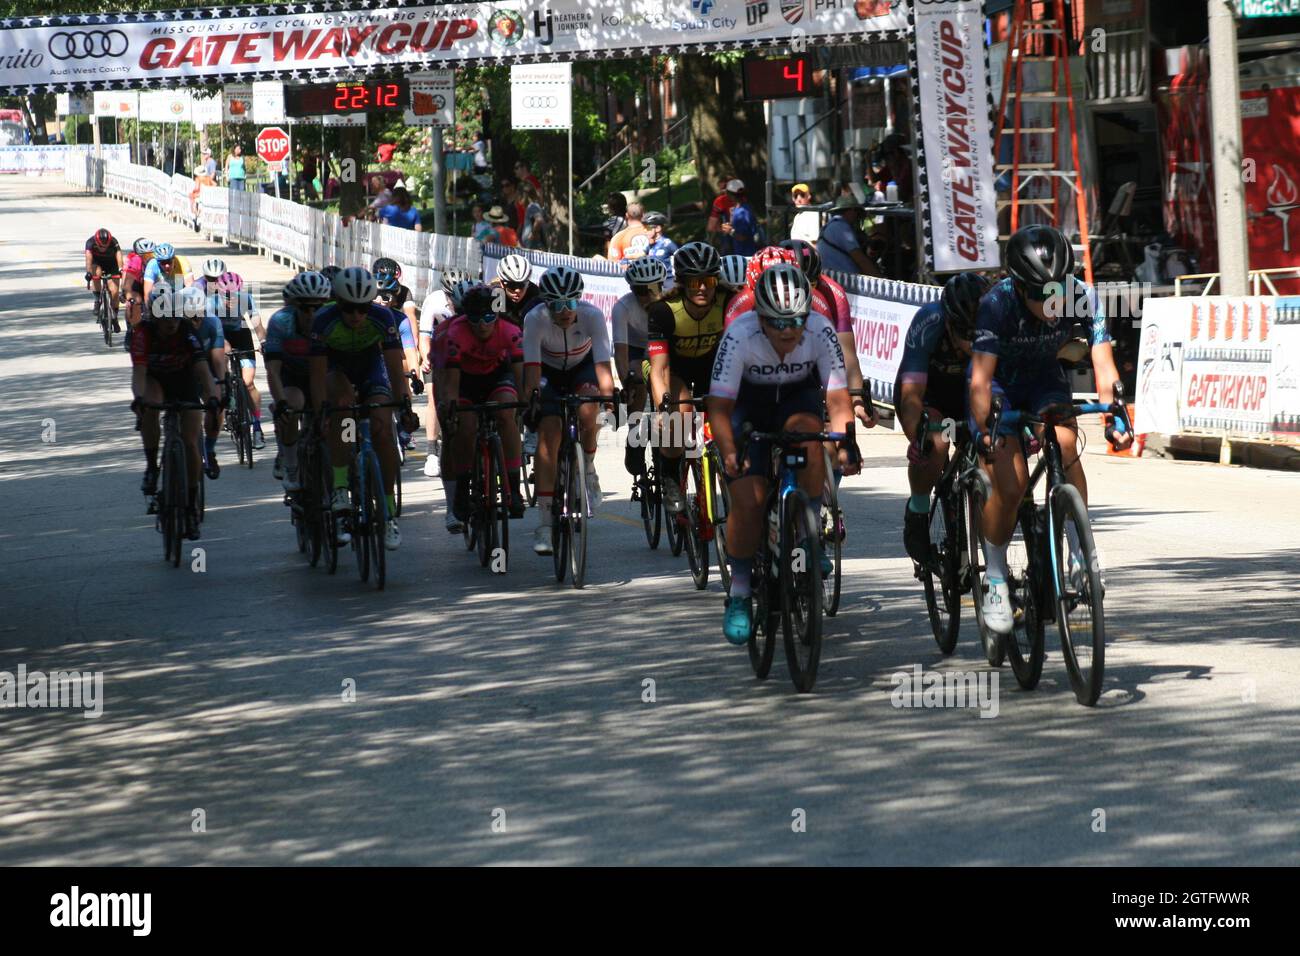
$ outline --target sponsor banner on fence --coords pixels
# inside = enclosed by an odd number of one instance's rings
[[[91,115],[94,111],[93,97],[88,94],[59,94],[56,98],[56,114],[60,116],[77,115]]]
[[[470,3],[453,5],[409,3],[372,10],[370,1],[324,5],[296,4],[201,8],[167,12],[28,16],[0,21],[0,93],[97,89],[143,83],[228,82],[257,76],[306,82],[361,75],[377,70],[445,68],[489,60],[497,64],[632,56],[741,49],[772,45],[772,41],[860,42],[875,37],[901,40],[907,28],[907,6],[869,0],[834,4],[817,0],[786,0],[747,12],[748,0],[672,0],[662,3],[621,0],[596,6],[584,0],[551,0],[545,5]]]
[[[139,93],[132,91],[121,92],[95,92],[94,97],[94,112],[96,117],[129,118],[136,118],[139,114]]]
[[[70,161],[81,162],[84,157],[93,157],[95,148],[92,144],[75,145],[57,144],[44,146],[14,145],[0,145],[0,173],[42,173],[63,171]],[[101,146],[105,159],[126,159],[129,153],[129,147],[125,145]]]
[[[871,381],[873,399],[884,405],[894,406],[894,384],[901,361],[908,328],[919,307],[918,305],[850,293],[849,298],[854,324],[855,345],[864,380]]]
[[[1143,330],[1139,352],[1136,426],[1139,431],[1169,434],[1204,432],[1240,437],[1300,441],[1300,298],[1270,297],[1197,297],[1147,300],[1144,304]]]
[[[919,144],[924,157],[922,195],[931,233],[927,250],[936,272],[999,268],[988,75],[980,0],[949,0],[941,3],[923,2],[916,5],[915,53],[917,106],[920,115]]]
[[[511,127],[516,130],[547,129],[569,129],[572,124],[572,63],[513,65],[510,72],[511,92]]]

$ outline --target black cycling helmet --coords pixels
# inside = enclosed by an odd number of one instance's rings
[[[964,272],[951,277],[945,284],[940,302],[942,311],[948,327],[957,338],[968,341],[973,337],[979,300],[991,288],[991,282],[981,274],[973,272]]]
[[[1055,227],[1044,225],[1033,225],[1020,228],[1008,241],[1004,260],[1007,273],[1026,292],[1038,294],[1049,284],[1060,284],[1073,274],[1075,263],[1073,248],[1063,233]]]
[[[479,321],[490,315],[495,317],[494,300],[493,290],[484,285],[477,285],[464,293],[461,299],[460,310],[466,316]]]
[[[380,257],[375,260],[371,271],[376,277],[381,273],[390,273],[400,279],[401,275],[401,269],[396,260],[390,257]]]
[[[342,267],[335,265],[328,265],[319,270],[320,274],[332,283],[334,278],[342,271]]]
[[[95,234],[93,241],[96,248],[106,249],[113,243],[113,236],[109,230],[105,228],[100,228]]]
[[[659,226],[666,227],[668,223],[667,216],[663,213],[655,211],[645,212],[642,218],[642,224],[647,227]]]
[[[778,246],[793,252],[797,258],[798,264],[811,284],[815,284],[819,279],[821,271],[821,260],[816,248],[806,240],[789,238],[781,242]]]
[[[693,241],[681,246],[673,256],[673,272],[675,277],[681,278],[703,276],[719,276],[721,272],[721,257],[715,248],[703,242]]]

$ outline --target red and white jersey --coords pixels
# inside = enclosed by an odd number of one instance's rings
[[[734,399],[738,396],[743,384],[765,387],[793,385],[804,382],[816,374],[824,391],[848,388],[845,361],[834,327],[824,314],[814,311],[805,325],[800,341],[790,353],[784,356],[778,354],[765,333],[757,312],[750,312],[737,318],[726,330],[717,348],[709,394]]]
[[[596,363],[608,363],[611,358],[609,331],[604,316],[598,308],[587,302],[578,302],[576,321],[565,329],[555,323],[547,305],[543,302],[532,308],[524,318],[523,340],[524,362],[528,365],[542,365],[561,370],[571,369],[591,355]]]

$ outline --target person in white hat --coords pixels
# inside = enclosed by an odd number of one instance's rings
[[[733,178],[725,182],[723,190],[713,201],[706,227],[706,238],[716,248],[722,249],[725,243],[729,248],[730,242],[723,235],[722,224],[730,222],[731,212],[745,188],[743,181]]]

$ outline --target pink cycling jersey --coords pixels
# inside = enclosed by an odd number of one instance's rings
[[[519,327],[499,317],[492,325],[491,333],[485,340],[478,337],[466,316],[458,316],[451,321],[444,336],[445,369],[459,369],[463,374],[479,376],[490,374],[504,365],[523,361],[522,334]],[[435,344],[438,337],[435,331]]]

